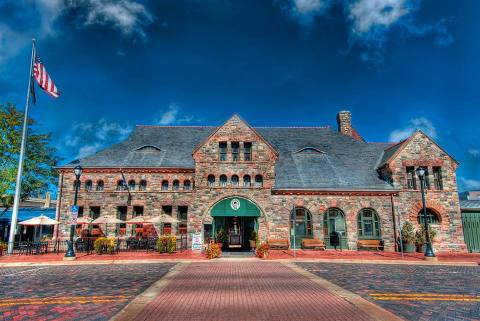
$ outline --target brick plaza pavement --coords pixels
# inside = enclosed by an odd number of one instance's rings
[[[337,285],[362,296],[366,299],[389,310],[395,314],[409,320],[480,320],[480,267],[470,266],[436,266],[414,265],[352,264],[339,263],[314,263],[298,262],[297,265]]]
[[[282,264],[277,262],[216,262],[208,263],[194,262],[187,266],[184,271],[179,274],[136,316],[135,321],[146,320],[167,320],[171,321],[182,320],[287,320],[373,320],[367,313],[351,303]]]
[[[142,292],[166,273],[176,264],[173,263],[162,263],[158,264],[102,265],[50,266],[0,268],[0,320],[33,320],[37,321],[46,320],[107,320],[117,313],[135,296]]]

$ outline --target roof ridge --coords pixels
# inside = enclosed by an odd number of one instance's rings
[[[154,127],[165,128],[181,128],[185,127],[190,128],[214,128],[219,127],[221,126],[209,125],[148,125],[138,124],[134,126],[137,127],[151,127],[156,128]],[[329,129],[331,128],[330,124],[325,126],[252,126],[252,128],[265,128],[286,129],[296,128],[305,129]]]
[[[394,143],[392,143],[394,144],[390,146],[386,148],[385,147],[385,151],[387,151],[393,148],[394,147],[404,143],[406,140],[407,139],[402,140],[400,142]]]

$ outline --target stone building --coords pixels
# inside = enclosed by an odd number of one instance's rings
[[[255,230],[261,240],[274,239],[289,239],[291,246],[300,244],[302,238],[324,239],[329,247],[329,236],[333,231],[340,232],[342,247],[356,249],[358,239],[382,239],[386,251],[394,251],[399,224],[409,220],[418,228],[420,220],[421,198],[418,181],[414,171],[419,166],[428,168],[427,192],[428,218],[439,233],[434,245],[437,251],[465,251],[455,174],[458,164],[452,157],[423,132],[417,131],[407,139],[398,143],[367,143],[352,126],[350,111],[337,114],[338,132],[326,127],[252,127],[235,114],[220,127],[172,126],[138,126],[127,139],[102,151],[59,168],[60,177],[58,215],[63,224],[59,226],[59,237],[66,237],[68,233],[68,213],[74,197],[74,176],[72,168],[77,165],[83,166],[78,203],[84,215],[96,216],[114,214],[125,220],[137,215],[157,216],[163,213],[177,218],[180,222],[166,227],[168,232],[185,234],[200,233],[207,239],[222,229],[230,238],[231,246],[247,247],[250,233]]]

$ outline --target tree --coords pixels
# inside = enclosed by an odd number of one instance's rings
[[[54,167],[60,159],[55,155],[56,151],[51,145],[51,134],[37,134],[34,129],[35,121],[29,118],[28,125],[26,149],[23,168],[21,195],[20,196],[22,200],[35,194],[46,191],[51,185],[56,183],[57,175]],[[21,141],[24,113],[16,109],[13,104],[8,103],[5,105],[0,103],[0,202],[5,208],[4,212],[13,205],[17,172]]]

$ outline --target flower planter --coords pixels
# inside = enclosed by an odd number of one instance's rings
[[[409,243],[404,243],[403,245],[403,249],[405,253],[415,253],[416,249],[416,248],[415,244]]]

